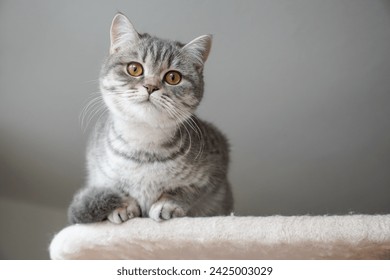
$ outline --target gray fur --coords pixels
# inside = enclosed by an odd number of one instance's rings
[[[109,213],[122,206],[123,200],[124,195],[120,193],[117,189],[113,188],[107,188],[103,189],[95,188],[85,188],[80,191],[75,197],[69,210],[68,214],[71,223],[89,223],[98,222],[102,221],[106,219]]]
[[[209,216],[230,214],[233,207],[232,193],[227,177],[229,158],[229,148],[226,138],[216,127],[196,117],[194,113],[203,96],[203,67],[211,46],[211,36],[202,36],[185,45],[177,42],[160,39],[146,34],[138,34],[125,16],[119,14],[114,18],[111,30],[111,45],[110,54],[102,66],[100,82],[102,97],[108,109],[108,114],[99,120],[90,138],[87,153],[88,176],[85,188],[76,194],[69,208],[69,220],[73,223],[82,223],[97,222],[106,219],[118,223],[137,216],[150,217],[158,221],[184,216]],[[143,66],[144,72],[140,77],[132,77],[125,71],[129,62],[138,62]],[[170,85],[164,82],[164,74],[172,70],[180,72],[183,80],[177,85]],[[150,84],[159,89],[150,94],[145,88],[145,83]]]

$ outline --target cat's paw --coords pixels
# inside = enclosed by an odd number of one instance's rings
[[[172,218],[181,217],[185,216],[185,210],[173,200],[160,200],[158,201],[152,205],[149,211],[149,217],[156,221],[159,221],[168,220]]]
[[[113,223],[118,224],[122,223],[132,218],[139,217],[141,216],[141,210],[138,204],[135,199],[131,198],[128,198],[123,205],[123,206],[116,209],[110,213],[107,217],[109,221]]]

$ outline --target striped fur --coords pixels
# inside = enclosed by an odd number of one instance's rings
[[[69,218],[72,223],[84,223],[95,222],[107,219],[115,223],[120,223],[134,217],[150,217],[158,221],[184,216],[202,216],[227,215],[232,211],[233,203],[231,188],[227,179],[229,156],[227,139],[214,126],[197,118],[194,113],[203,96],[203,66],[211,48],[211,36],[202,36],[185,45],[177,42],[160,39],[146,34],[138,34],[125,16],[119,13],[113,20],[111,31],[111,45],[110,54],[103,65],[100,78],[100,87],[103,99],[108,109],[107,115],[99,120],[90,138],[87,153],[87,164],[88,174],[86,186],[76,194],[69,208]],[[183,77],[178,85],[170,85],[164,81],[164,75],[171,70],[179,71]],[[128,74],[126,69],[129,62],[139,62],[143,67],[143,74],[137,78]],[[150,93],[145,89],[145,84],[153,86],[158,89]]]

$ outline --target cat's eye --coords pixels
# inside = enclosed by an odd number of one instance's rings
[[[143,68],[141,64],[137,62],[130,62],[127,67],[127,71],[131,76],[138,77],[142,75],[143,73]]]
[[[168,71],[164,77],[165,82],[166,82],[171,85],[175,85],[179,84],[182,78],[181,74],[177,71]]]

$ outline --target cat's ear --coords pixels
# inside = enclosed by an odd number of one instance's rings
[[[110,32],[111,45],[110,48],[110,54],[117,52],[123,44],[130,44],[134,43],[139,40],[139,35],[127,17],[121,13],[117,13],[112,21]]]
[[[183,47],[183,50],[193,57],[198,65],[198,66],[203,67],[203,66],[209,55],[212,43],[212,35],[204,35],[199,37],[198,37],[187,44]]]

